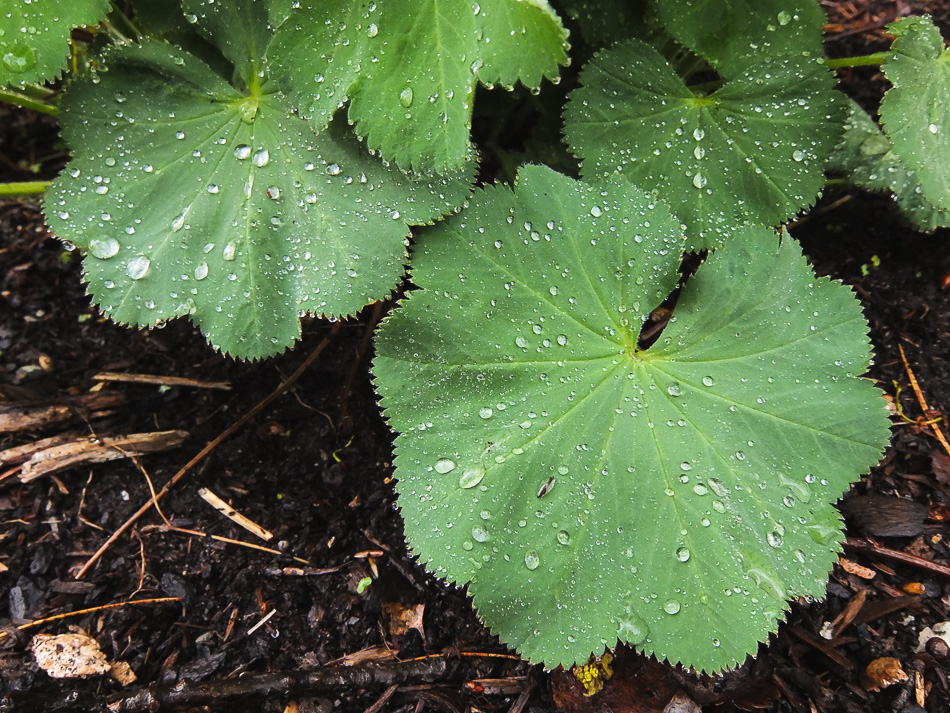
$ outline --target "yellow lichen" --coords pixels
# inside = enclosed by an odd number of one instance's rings
[[[586,696],[591,696],[602,690],[604,686],[604,682],[612,677],[613,673],[611,666],[613,658],[609,652],[605,652],[601,657],[592,656],[584,666],[574,666],[571,671],[584,687]]]

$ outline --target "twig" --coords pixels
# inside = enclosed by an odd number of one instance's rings
[[[201,498],[224,516],[243,528],[267,542],[273,538],[273,534],[237,511],[213,492],[206,488],[202,488],[197,492]]]
[[[408,681],[431,683],[455,676],[446,658],[436,657],[412,662],[373,661],[357,666],[329,666],[313,671],[286,671],[244,676],[205,683],[191,684],[184,681],[171,685],[158,685],[121,692],[101,697],[93,693],[72,691],[48,695],[14,692],[10,697],[15,710],[30,711],[42,710],[51,712],[63,710],[98,711],[107,710],[113,713],[157,713],[163,710],[200,707],[213,704],[217,707],[227,700],[240,701],[240,708],[246,709],[248,698],[274,700],[320,691],[398,686]]]
[[[150,384],[164,386],[175,386],[210,389],[231,390],[231,384],[227,382],[218,382],[202,381],[181,377],[141,374],[132,374],[112,372],[101,372],[92,378],[97,381],[134,383],[141,384]]]
[[[902,345],[898,344],[900,355],[912,387],[917,397],[919,403],[924,413],[925,418],[929,418],[928,414],[932,412],[929,408],[907,359]],[[936,420],[928,422],[931,428],[946,452],[950,456],[950,444],[937,424]]]
[[[24,630],[67,618],[133,605],[175,602],[180,601],[181,597],[164,597],[113,603],[56,615],[32,621],[18,626],[17,630]],[[0,638],[2,638],[9,635],[7,631],[1,631]]]
[[[172,477],[154,497],[142,505],[90,558],[76,574],[76,579],[81,579],[117,539],[149,511],[155,502],[163,497],[188,473],[220,444],[239,430],[254,417],[289,389],[305,372],[326,348],[341,328],[341,322],[337,322],[330,333],[295,371],[269,395],[261,401],[207,445]]]
[[[907,553],[882,546],[870,541],[856,538],[845,538],[844,547],[855,551],[874,555],[913,566],[943,576],[950,577],[950,567]]]

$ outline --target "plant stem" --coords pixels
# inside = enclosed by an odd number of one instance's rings
[[[31,195],[39,195],[45,192],[50,184],[50,181],[33,181],[31,182],[0,183],[0,197],[5,197]]]
[[[870,66],[876,66],[882,64],[884,60],[891,56],[892,52],[888,51],[884,51],[866,55],[824,60],[824,64],[828,67],[833,69],[849,67]]]
[[[851,185],[847,179],[843,178],[826,178],[825,183],[825,188],[836,188],[847,187]]]
[[[14,90],[7,88],[0,88],[0,100],[13,105],[56,116],[59,112],[59,108],[44,101],[34,99]]]

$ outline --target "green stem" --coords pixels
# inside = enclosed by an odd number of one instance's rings
[[[867,55],[824,60],[824,64],[828,67],[833,69],[849,67],[870,66],[876,66],[881,64],[894,53],[890,51],[884,51]]]
[[[44,101],[31,98],[23,94],[8,88],[0,88],[0,100],[13,105],[52,115],[58,115],[60,109]]]
[[[10,197],[30,195],[40,195],[44,193],[49,186],[51,182],[47,181],[31,181],[33,182],[5,183],[0,183],[0,197]]]
[[[851,183],[847,179],[843,178],[826,178],[825,183],[825,188],[841,188],[850,187]]]

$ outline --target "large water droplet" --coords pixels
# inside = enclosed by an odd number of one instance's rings
[[[108,238],[103,240],[95,239],[91,240],[89,244],[89,253],[95,257],[101,259],[108,259],[113,257],[120,251],[120,244],[113,238]]]
[[[228,242],[223,249],[222,258],[227,261],[232,261],[235,259],[236,249],[236,244],[233,242]]]
[[[411,87],[406,87],[400,92],[399,96],[399,100],[402,106],[408,108],[412,105],[414,96],[413,95],[413,91]]]
[[[375,23],[371,23],[368,28],[367,33],[370,38],[375,38],[378,34],[378,27]]]
[[[705,135],[704,129],[696,127],[693,132],[694,139],[697,141],[701,141]]]
[[[568,545],[570,542],[570,534],[565,530],[560,530],[557,534],[557,541],[562,545]]]
[[[710,376],[705,376],[703,377],[702,378],[702,382],[705,386],[710,387],[714,386],[715,382],[715,380]]]
[[[663,609],[667,614],[674,615],[678,613],[681,609],[680,602],[675,599],[668,599],[663,605]]]
[[[126,274],[133,280],[139,280],[145,277],[148,273],[150,269],[150,261],[148,257],[140,255],[129,260],[126,266]]]
[[[10,72],[17,73],[27,72],[36,65],[36,58],[34,50],[30,47],[26,45],[18,44],[4,52],[2,56],[2,63]]]
[[[707,180],[705,176],[702,173],[698,172],[693,176],[692,182],[695,187],[700,189],[706,186]]]
[[[679,561],[683,562],[687,562],[690,558],[690,552],[688,548],[684,547],[681,547],[676,550],[676,557]]]
[[[240,160],[244,160],[250,157],[251,153],[251,147],[245,144],[241,144],[234,148],[234,156]]]
[[[475,541],[480,542],[484,542],[488,540],[489,536],[488,531],[484,528],[476,526],[472,530],[472,536]]]
[[[453,460],[446,458],[442,458],[437,461],[434,467],[436,471],[441,474],[445,474],[451,472],[456,468],[456,464]]]
[[[676,382],[672,382],[667,388],[669,395],[675,397],[679,397],[682,393],[680,384]]]
[[[535,550],[530,550],[525,554],[524,559],[526,567],[530,570],[534,570],[538,568],[540,564],[540,558],[538,554]]]
[[[493,414],[493,410],[489,407],[482,407],[479,412],[479,416],[483,419],[489,419]]]
[[[209,272],[209,267],[207,262],[201,262],[195,267],[194,271],[194,275],[195,279],[200,281],[204,279],[208,276]]]
[[[628,609],[625,617],[621,619],[617,620],[618,626],[617,637],[631,645],[638,645],[643,643],[647,639],[650,630],[647,624],[638,616]]]
[[[465,469],[462,473],[459,479],[459,486],[464,489],[468,489],[473,488],[481,482],[485,475],[485,468],[478,466],[472,466]]]
[[[252,161],[256,167],[262,167],[266,166],[269,162],[269,151],[265,148],[263,148],[253,154]]]

